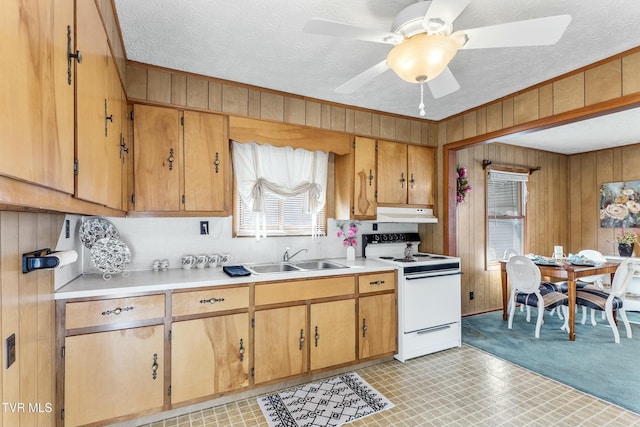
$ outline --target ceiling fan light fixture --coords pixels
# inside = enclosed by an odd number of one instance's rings
[[[422,33],[412,37],[395,46],[389,53],[387,57],[387,65],[402,79],[411,83],[420,83],[431,80],[436,77],[445,69],[456,54],[460,44],[453,39],[443,35]]]

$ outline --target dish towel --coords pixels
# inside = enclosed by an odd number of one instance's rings
[[[233,277],[246,276],[251,275],[251,272],[241,265],[236,265],[238,266],[225,266],[224,265],[223,270],[228,276]]]

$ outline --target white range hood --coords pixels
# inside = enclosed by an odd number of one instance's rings
[[[436,223],[438,222],[437,218],[433,215],[433,210],[424,208],[382,207],[377,207],[377,217],[376,222],[401,223]]]

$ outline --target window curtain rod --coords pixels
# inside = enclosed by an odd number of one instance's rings
[[[529,170],[530,175],[537,171],[541,170],[541,166],[532,167],[527,165],[505,164],[507,163],[494,163],[494,162],[490,160],[485,159],[482,161],[482,165],[483,169],[486,169],[489,165],[502,166],[516,168],[524,169]]]

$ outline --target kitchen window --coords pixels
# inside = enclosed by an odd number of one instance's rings
[[[304,194],[287,198],[280,198],[270,193],[266,193],[265,203],[266,205],[266,230],[267,236],[304,235],[311,235],[312,213],[303,213]],[[236,192],[235,199],[234,226],[237,236],[255,236],[256,230],[256,221],[259,214],[251,211],[245,207],[237,193]],[[326,223],[325,206],[317,214],[316,230],[315,235],[326,235]]]
[[[518,172],[495,169],[490,169],[487,175],[487,246],[486,255],[487,269],[499,269],[499,260],[502,259],[506,250],[513,249],[519,254],[523,254],[525,249],[526,231],[526,203],[528,172]]]

